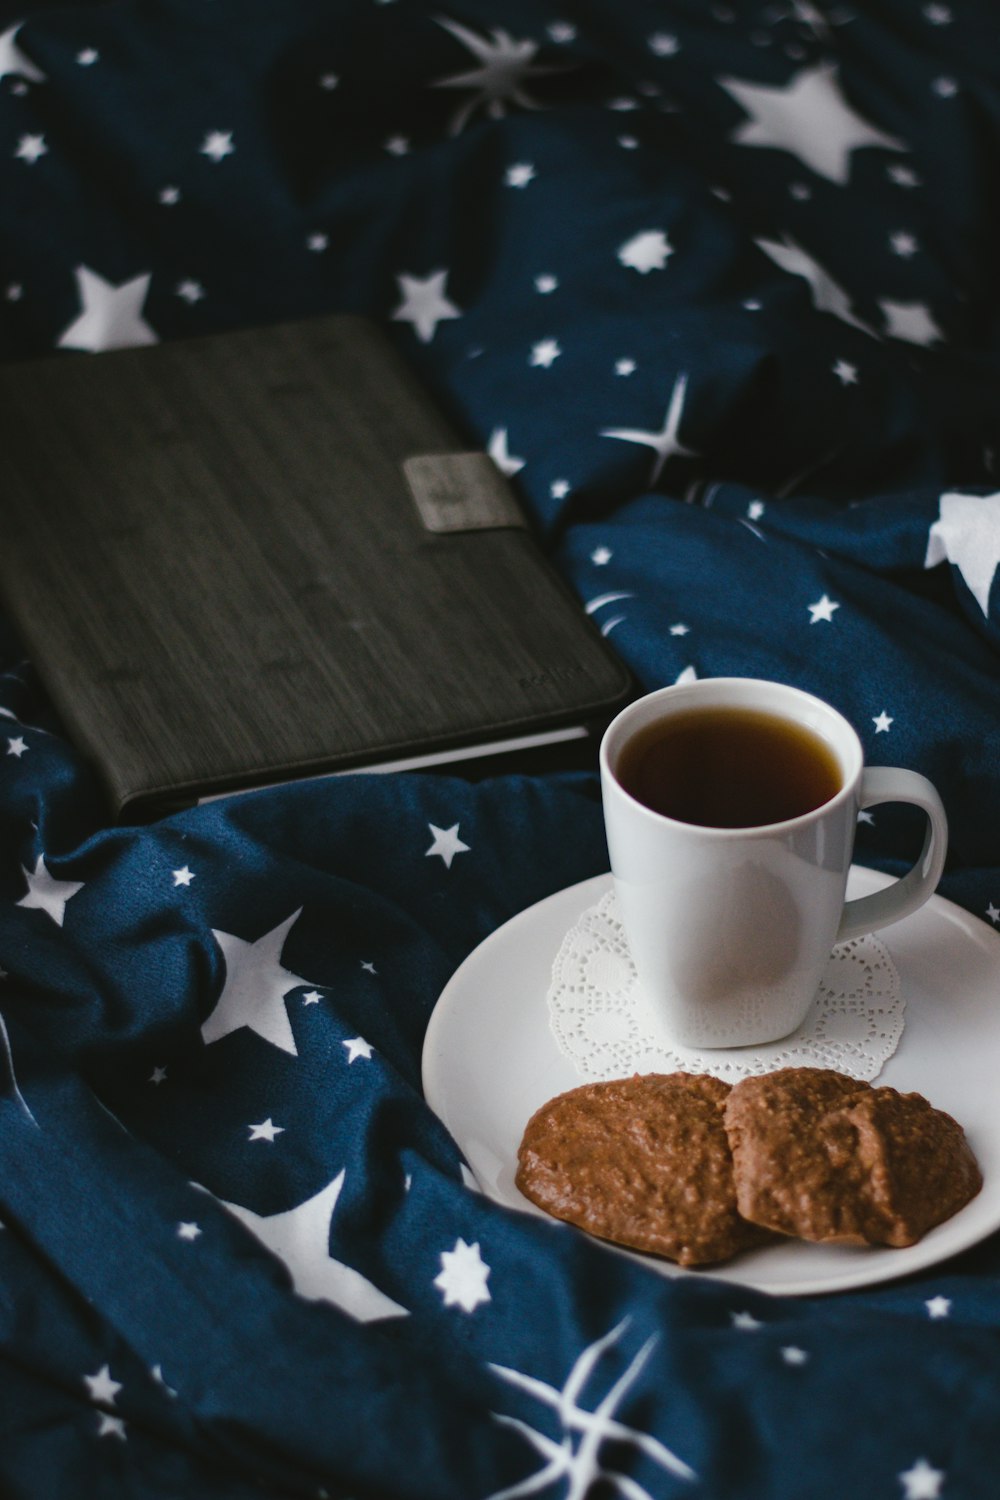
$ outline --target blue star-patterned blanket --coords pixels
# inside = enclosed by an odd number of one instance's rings
[[[610,642],[648,688],[691,675],[765,675],[819,692],[854,721],[871,762],[915,767],[942,789],[952,844],[942,892],[987,926],[1000,924],[1000,521],[995,196],[1000,160],[1000,29],[993,0],[722,0],[538,5],[535,0],[120,0],[0,10],[0,350],[9,362],[62,350],[65,358],[315,313],[354,310],[378,319],[464,432],[511,477],[546,547]],[[992,1240],[912,1280],[825,1298],[778,1298],[691,1275],[674,1280],[471,1190],[457,1149],[420,1094],[421,1041],[436,998],[460,961],[513,913],[608,866],[595,776],[570,766],[477,780],[438,772],[305,783],[222,800],[145,827],[114,827],[11,629],[0,633],[0,1490],[8,1497],[415,1497],[704,1496],[706,1500],[993,1500],[1000,1458],[1000,1246]],[[892,873],[913,859],[913,824],[886,808],[859,830],[857,859]]]

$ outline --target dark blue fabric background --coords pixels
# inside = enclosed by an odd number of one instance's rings
[[[357,310],[380,320],[465,433],[505,467],[553,556],[642,685],[659,686],[686,672],[770,676],[821,693],[852,718],[872,763],[911,765],[940,785],[953,833],[943,892],[985,922],[1000,923],[1000,595],[991,575],[1000,551],[996,193],[1000,159],[1000,24],[992,0],[867,0],[866,4],[536,3],[400,0],[123,0],[0,12],[0,355],[12,361],[65,349],[66,358],[312,313]],[[696,1279],[669,1281],[555,1226],[499,1209],[464,1185],[458,1153],[420,1097],[420,1042],[437,994],[467,952],[520,908],[608,866],[595,778],[572,770],[477,782],[443,774],[300,785],[218,803],[141,828],[108,826],[91,772],[66,739],[12,631],[0,639],[0,1494],[27,1497],[314,1497],[703,1496],[708,1500],[995,1500],[1000,1459],[1000,1249],[994,1240],[914,1281],[827,1299],[776,1299]],[[343,1169],[325,1248],[408,1314],[359,1321],[322,1296],[297,1294],[285,1269],[223,1204],[270,1220],[330,1188]],[[246,1024],[208,1043],[202,1033],[237,951],[282,927],[291,1049]],[[551,1402],[591,1350],[581,1409],[609,1400],[623,1429],[586,1463],[586,1433]],[[883,809],[858,832],[860,861],[899,870],[915,853],[913,822]],[[436,827],[467,845],[448,862],[429,853]]]

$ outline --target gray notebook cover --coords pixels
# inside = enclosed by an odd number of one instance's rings
[[[115,813],[144,817],[198,797],[290,778],[453,750],[606,718],[630,693],[630,678],[534,542],[507,483],[483,452],[469,452],[380,329],[359,317],[335,316],[97,355],[64,355],[0,368],[0,596],[71,735],[101,770]]]

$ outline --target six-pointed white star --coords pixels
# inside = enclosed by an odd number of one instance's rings
[[[244,1026],[282,1050],[297,1056],[297,1050],[284,998],[290,989],[307,982],[282,966],[279,959],[290,929],[300,914],[300,907],[263,936],[251,941],[213,928],[213,935],[220,948],[225,966],[225,979],[216,1003],[202,1024],[201,1031],[205,1044],[211,1044]]]
[[[792,153],[816,173],[840,185],[848,181],[853,150],[874,146],[897,151],[907,150],[905,143],[870,124],[851,107],[840,89],[835,65],[823,63],[800,70],[783,86],[774,87],[733,78],[719,78],[720,85],[750,117],[735,130],[732,139],[740,145],[777,148]]]

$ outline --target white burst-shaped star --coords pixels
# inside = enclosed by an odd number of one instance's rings
[[[633,269],[643,274],[664,268],[669,257],[674,251],[665,232],[659,229],[651,229],[640,232],[620,246],[616,256],[622,266]]]
[[[468,1244],[461,1238],[457,1238],[453,1251],[443,1251],[440,1256],[442,1268],[433,1284],[441,1291],[445,1306],[457,1305],[470,1314],[478,1305],[491,1301],[491,1295],[486,1284],[491,1269],[482,1259],[478,1242]]]

